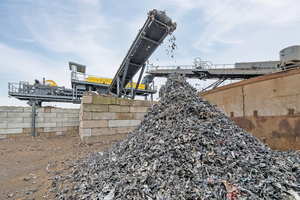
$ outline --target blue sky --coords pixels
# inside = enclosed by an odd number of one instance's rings
[[[167,15],[177,22],[177,29],[174,33],[178,47],[172,59],[166,52],[168,44],[168,37],[148,60],[155,65],[192,65],[194,58],[199,57],[203,60],[210,60],[214,64],[258,61],[279,60],[279,50],[292,45],[299,45],[300,25],[300,1],[296,0],[169,0],[133,0],[129,1],[117,0],[55,0],[49,1],[27,0],[0,0],[0,88],[0,105],[26,106],[26,103],[13,98],[8,98],[8,82],[28,81],[33,84],[34,79],[52,79],[60,86],[71,88],[70,81],[69,61],[83,64],[87,66],[87,74],[113,78],[137,33],[146,20],[148,11],[155,9],[166,11]],[[155,80],[158,86],[166,80],[161,78]],[[192,80],[193,84],[198,83],[204,86],[209,83]],[[68,107],[71,105],[52,103],[61,107]]]

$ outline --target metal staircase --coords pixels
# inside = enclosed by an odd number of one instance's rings
[[[227,78],[223,78],[225,77],[221,78],[216,81],[207,87],[202,89],[199,93],[201,93],[207,91],[209,89],[213,89],[217,87],[223,83]]]

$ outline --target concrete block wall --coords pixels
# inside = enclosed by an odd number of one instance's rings
[[[94,142],[107,141],[120,140],[126,137],[128,133],[130,133],[141,121],[147,113],[148,108],[152,106],[156,102],[152,101],[148,101],[127,99],[104,97],[94,96],[83,96],[82,103],[80,109],[80,119],[79,132],[80,136],[83,141]]]
[[[50,136],[59,135],[74,134],[78,133],[79,127],[79,109],[68,109],[48,107],[36,107],[35,132],[35,136]],[[25,137],[30,136],[31,132],[31,125],[32,107],[8,107],[4,106],[0,108],[0,139],[12,138],[21,137]]]

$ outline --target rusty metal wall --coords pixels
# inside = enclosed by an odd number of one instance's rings
[[[247,132],[251,133],[261,141],[268,144],[272,149],[283,150],[300,150],[300,116],[263,116],[261,117],[233,117],[232,120],[239,126],[244,128]]]
[[[252,134],[263,142],[267,142],[271,148],[281,150],[300,150],[300,106],[299,102],[300,98],[300,71],[298,67],[297,69],[290,70],[254,78],[225,86],[200,94],[205,99],[216,105],[220,109],[234,121],[248,132]]]
[[[239,87],[232,88],[214,93],[210,95],[206,95],[202,97],[215,105],[223,111],[227,116],[231,116],[232,118],[232,114],[233,112],[233,116],[243,116],[243,101],[242,86],[237,86]]]

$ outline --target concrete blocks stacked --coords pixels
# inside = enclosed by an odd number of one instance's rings
[[[83,141],[94,142],[120,140],[126,137],[126,135],[132,131],[136,125],[138,125],[147,113],[147,109],[157,102],[127,99],[105,97],[93,96],[83,96],[82,102],[80,110],[80,119],[79,132],[80,136]]]
[[[48,107],[36,107],[35,130],[35,136],[50,136],[59,135],[74,134],[78,133],[79,125],[79,109],[67,109]],[[4,106],[0,108],[0,139],[12,138],[19,137],[25,137],[30,136],[31,130],[31,121],[32,111],[31,107],[8,107]]]

